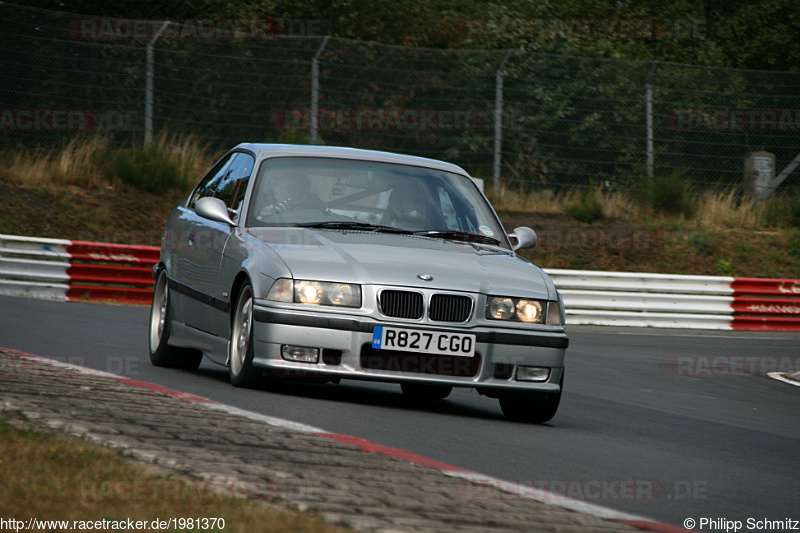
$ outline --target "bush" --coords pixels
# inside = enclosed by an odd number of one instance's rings
[[[691,182],[680,173],[674,173],[666,176],[654,179],[651,185],[647,199],[650,206],[657,212],[673,215],[682,215],[687,218],[691,218],[695,211],[695,204],[694,191]]]
[[[603,214],[603,207],[597,190],[582,190],[576,194],[573,194],[565,203],[565,208],[568,214],[579,221],[586,223],[591,223],[601,218]]]
[[[106,155],[105,170],[110,178],[120,180],[142,191],[159,194],[178,189],[186,189],[188,182],[188,178],[183,171],[180,160],[161,145],[149,144],[128,149],[115,151]]]

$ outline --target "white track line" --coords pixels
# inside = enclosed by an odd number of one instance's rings
[[[782,372],[768,372],[767,375],[772,378],[785,383],[796,386],[800,386],[800,381],[799,381],[785,377]]]

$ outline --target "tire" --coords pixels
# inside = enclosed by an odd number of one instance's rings
[[[149,349],[151,362],[154,366],[176,368],[193,371],[198,369],[204,355],[198,350],[170,346],[168,342],[171,335],[172,323],[172,310],[169,295],[168,279],[164,270],[160,270],[156,281],[150,315],[149,332]]]
[[[560,382],[561,390],[556,393],[528,392],[520,392],[516,391],[503,393],[499,398],[500,406],[506,418],[513,421],[529,423],[543,423],[553,419],[558,409],[563,388],[563,373]]]
[[[231,325],[231,337],[229,345],[229,372],[231,384],[237,387],[253,387],[261,381],[261,370],[256,368],[252,364],[254,353],[253,330],[253,320],[252,316],[253,302],[252,289],[249,283],[244,283],[237,298]]]
[[[402,392],[407,396],[418,399],[435,400],[445,399],[452,391],[453,387],[445,385],[436,385],[412,383],[401,383]]]

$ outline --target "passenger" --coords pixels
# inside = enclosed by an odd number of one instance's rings
[[[423,195],[423,191],[404,186],[400,186],[393,189],[389,198],[388,205],[383,217],[382,224],[404,229],[417,230],[431,229],[431,204]]]

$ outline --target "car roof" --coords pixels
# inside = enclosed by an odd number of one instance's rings
[[[320,157],[363,160],[417,166],[435,169],[459,174],[470,177],[468,173],[460,166],[438,160],[386,152],[343,147],[304,145],[257,143],[241,143],[232,150],[246,150],[256,154],[258,158],[295,156]]]

